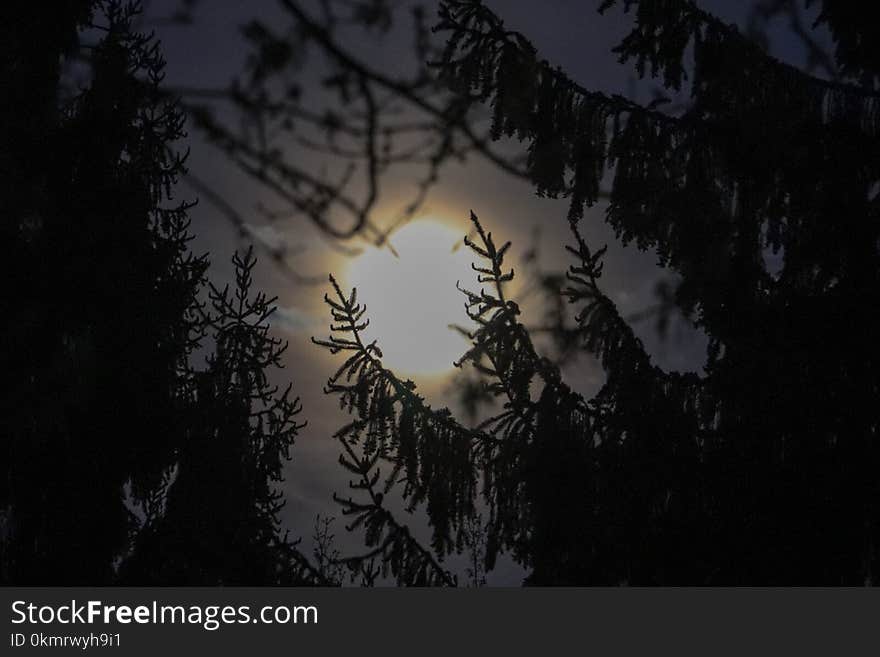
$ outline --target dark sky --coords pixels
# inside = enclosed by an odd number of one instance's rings
[[[326,334],[327,317],[321,299],[325,286],[295,285],[265,260],[260,267],[259,282],[268,293],[278,295],[283,314],[275,329],[291,342],[285,372],[302,398],[309,425],[298,439],[287,474],[285,519],[294,535],[304,535],[307,546],[316,514],[339,515],[330,494],[347,491],[347,476],[337,464],[338,449],[331,435],[346,420],[335,400],[322,394],[322,386],[334,368],[333,359],[310,343],[309,336]],[[610,52],[631,22],[617,10],[603,17],[594,12],[595,2],[580,0],[487,0],[487,4],[504,18],[509,27],[525,33],[545,59],[560,67],[585,87],[627,95],[646,102],[653,84],[635,81],[632,66],[619,64]],[[534,226],[542,226],[541,251],[544,263],[565,263],[567,201],[536,198],[530,185],[514,179],[480,160],[447,166],[425,209],[459,224],[464,235],[468,211],[473,208],[490,229],[514,243],[514,256],[526,249]],[[223,87],[241,70],[247,50],[237,26],[255,16],[270,24],[283,24],[284,18],[274,1],[240,3],[229,0],[215,0],[198,5],[195,24],[188,26],[155,25],[168,61],[168,85],[206,88]],[[306,249],[292,264],[303,274],[324,276],[332,271],[338,274],[347,267],[343,258],[331,250],[310,225],[294,222],[266,230],[254,208],[258,202],[268,202],[266,193],[226,163],[220,154],[191,131],[189,169],[220,191],[268,239],[280,238]],[[591,243],[610,245],[605,267],[605,287],[625,315],[646,307],[654,301],[652,290],[659,275],[653,254],[620,248],[602,221],[604,208],[600,202],[584,219],[584,232]],[[705,344],[698,333],[681,324],[664,340],[658,339],[649,321],[634,327],[658,363],[667,369],[700,369]],[[229,275],[228,258],[241,243],[227,221],[206,202],[193,211],[196,250],[212,252],[212,276],[221,281]],[[353,34],[346,46],[372,65],[390,73],[408,65],[407,32],[394,31],[382,41]],[[752,3],[744,1],[702,0],[701,6],[730,22],[743,23]],[[773,53],[798,65],[803,55],[783,25],[772,31]],[[601,374],[593,362],[582,360],[569,373],[575,386],[588,391],[601,383]],[[436,405],[452,404],[448,379],[420,382],[429,400]],[[518,584],[522,574],[514,564],[504,563],[489,578],[489,584]],[[166,16],[177,3],[171,0],[149,2],[147,18]],[[360,544],[359,537],[349,537],[338,520],[335,529],[342,549]],[[194,193],[181,184],[179,195],[190,199]],[[407,187],[407,177],[401,173],[400,189]]]

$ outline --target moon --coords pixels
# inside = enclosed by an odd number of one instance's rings
[[[388,248],[369,247],[350,263],[346,277],[348,287],[357,287],[358,298],[366,304],[370,324],[362,336],[370,341],[375,339],[383,354],[383,365],[399,374],[425,376],[441,375],[453,369],[453,362],[462,356],[469,344],[460,333],[450,328],[451,324],[467,325],[468,319],[464,309],[464,296],[456,287],[457,280],[467,285],[473,272],[470,266],[473,261],[468,249],[461,244],[465,231],[456,230],[446,223],[433,219],[420,219],[411,222],[394,233],[390,239],[397,256]]]

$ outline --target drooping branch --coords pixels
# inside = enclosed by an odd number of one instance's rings
[[[368,549],[365,553],[339,560],[356,572],[360,572],[364,563],[378,558],[381,562],[380,572],[386,577],[390,574],[395,577],[398,585],[413,586],[457,586],[457,578],[443,567],[433,553],[421,545],[412,535],[407,527],[396,520],[393,514],[383,506],[385,493],[376,490],[381,474],[377,466],[378,456],[359,455],[347,440],[341,439],[344,454],[339,456],[341,465],[361,479],[350,483],[351,489],[363,491],[367,496],[367,502],[356,502],[350,497],[344,498],[334,493],[334,498],[342,507],[342,513],[353,518],[347,529],[351,531],[361,528],[365,530],[365,542]]]
[[[541,59],[523,35],[506,30],[502,21],[478,1],[443,2],[438,28],[448,33],[447,47],[438,65],[442,77],[460,93],[493,105],[493,135],[515,135],[529,144],[528,172],[539,194],[570,197],[569,221],[575,223],[598,197],[599,186],[606,175],[614,177],[606,219],[624,243],[635,242],[641,250],[655,249],[661,265],[671,267],[683,277],[675,301],[702,326],[725,324],[730,313],[759,313],[776,284],[759,255],[764,247],[785,251],[786,276],[807,276],[805,255],[819,249],[837,234],[819,209],[837,204],[841,184],[849,187],[848,198],[865,199],[880,175],[880,162],[858,145],[880,141],[880,99],[871,91],[819,81],[769,59],[733,29],[708,20],[687,1],[670,3],[681,15],[681,21],[671,21],[648,0],[639,4],[634,31],[618,51],[665,75],[670,86],[680,83],[686,69],[681,59],[688,43],[693,43],[693,105],[681,116],[585,89]],[[824,181],[835,177],[836,163],[855,157],[857,174],[830,188]],[[726,282],[732,271],[740,285],[735,293]]]
[[[349,458],[341,458],[342,465],[363,479],[355,488],[364,488],[368,483],[370,502],[362,508],[350,500],[343,501],[349,513],[364,511],[382,527],[394,525],[384,509],[375,508],[378,501],[398,484],[402,484],[402,496],[410,510],[424,503],[433,529],[432,548],[437,555],[443,556],[453,549],[464,520],[473,513],[476,490],[476,467],[472,454],[481,444],[492,439],[483,433],[460,426],[446,409],[432,410],[416,392],[414,383],[401,381],[380,364],[381,352],[375,343],[365,343],[360,335],[369,323],[364,317],[367,308],[357,302],[356,290],[347,297],[331,277],[336,299],[325,296],[335,323],[330,327],[334,334],[325,340],[312,340],[332,353],[347,353],[348,357],[330,379],[325,389],[326,393],[339,395],[341,405],[356,417],[336,434]],[[381,476],[377,465],[387,463],[389,471],[384,477],[382,494],[373,491]],[[398,528],[384,538],[393,542],[407,537],[406,545],[412,537]],[[361,449],[360,457],[349,453],[354,445]],[[392,544],[382,542],[382,550]],[[379,545],[377,537],[371,545]]]

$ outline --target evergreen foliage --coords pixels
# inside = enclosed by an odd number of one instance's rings
[[[324,583],[282,530],[278,514],[283,506],[282,494],[274,485],[282,480],[282,469],[298,431],[304,426],[295,420],[302,410],[298,399],[291,399],[291,383],[282,391],[268,380],[267,371],[282,367],[281,358],[287,346],[269,334],[268,319],[274,310],[273,301],[260,292],[251,297],[252,271],[256,263],[252,250],[232,256],[237,279],[234,291],[209,286],[209,307],[202,321],[215,350],[208,356],[206,370],[189,369],[185,384],[187,406],[173,469],[166,472],[161,488],[151,490],[144,521],[136,532],[133,553],[122,563],[123,580],[180,585],[224,585]]]
[[[411,506],[424,502],[434,533],[431,546],[442,557],[460,544],[463,527],[477,511],[479,492],[488,508],[486,568],[505,550],[530,569],[528,584],[663,583],[851,584],[876,582],[878,551],[878,336],[880,253],[880,97],[865,76],[876,70],[868,43],[858,47],[863,21],[827,1],[819,15],[837,37],[842,82],[816,78],[772,58],[737,31],[686,0],[627,0],[619,4],[633,15],[634,27],[615,52],[643,75],[659,76],[670,93],[689,87],[691,104],[679,114],[585,89],[539,58],[533,46],[477,0],[442,2],[438,29],[449,37],[437,67],[442,78],[461,96],[493,107],[493,137],[514,136],[527,146],[529,174],[539,195],[569,197],[574,258],[564,295],[577,311],[577,340],[604,368],[607,383],[588,400],[567,388],[556,367],[536,353],[515,302],[505,296],[504,252],[473,216],[478,240],[467,243],[484,264],[475,267],[482,290],[464,292],[476,329],[461,365],[471,364],[487,379],[487,390],[503,400],[504,410],[472,431],[424,405],[411,382],[402,382],[381,366],[379,349],[357,338],[363,310],[337,290],[334,330],[354,334],[320,343],[334,351],[354,352],[328,386],[355,418],[339,435],[369,458],[388,462],[385,495],[401,473],[402,493]],[[600,285],[604,249],[592,250],[577,228],[608,178],[612,185],[606,218],[620,240],[657,253],[659,263],[681,276],[673,301],[710,338],[703,373],[666,372],[657,366]],[[770,271],[764,257],[769,251],[781,255],[781,270]]]
[[[335,496],[350,530],[364,533],[364,550],[341,558],[325,522],[317,521],[315,559],[307,559],[280,526],[282,468],[301,428],[299,400],[273,380],[286,346],[268,332],[274,301],[253,289],[254,252],[234,254],[235,285],[219,289],[206,280],[208,260],[191,254],[187,204],[171,198],[186,159],[171,147],[184,135],[182,110],[162,88],[163,62],[154,38],[133,29],[139,6],[116,0],[80,0],[60,4],[46,23],[42,7],[18,1],[4,5],[0,26],[0,196],[3,200],[4,282],[1,362],[7,373],[0,452],[0,582],[18,584],[340,584],[344,573],[360,584],[458,585],[445,559],[469,551],[468,577],[479,586],[505,552],[528,570],[527,584],[875,584],[880,538],[878,426],[880,303],[880,67],[877,24],[843,0],[817,0],[817,25],[827,26],[837,48],[826,80],[782,62],[690,0],[601,0],[599,11],[621,8],[634,24],[614,54],[689,102],[678,111],[662,97],[649,105],[583,88],[478,0],[441,1],[437,30],[448,38],[444,49],[430,46],[422,11],[412,13],[419,65],[409,78],[396,79],[359,61],[339,43],[337,26],[348,19],[384,33],[392,24],[389,6],[327,1],[322,23],[293,0],[281,2],[294,27],[288,36],[254,21],[244,31],[254,50],[246,82],[223,90],[188,90],[191,118],[235,163],[325,233],[341,240],[363,234],[381,245],[389,234],[372,221],[385,174],[399,164],[423,166],[416,192],[387,231],[414,215],[445,162],[474,153],[533,185],[540,196],[568,198],[571,265],[551,304],[560,318],[573,308],[576,325],[554,334],[565,346],[594,356],[606,383],[589,399],[567,386],[558,365],[537,350],[510,289],[509,242],[498,243],[474,214],[469,238],[478,289],[461,288],[473,329],[459,365],[480,376],[479,394],[497,401],[499,411],[473,428],[427,404],[414,385],[383,366],[379,344],[363,341],[367,309],[331,279],[331,336],[315,343],[345,359],[325,387],[351,418],[336,434],[352,492]],[[581,228],[600,197],[607,200],[605,219],[621,242],[651,252],[680,282],[666,299],[709,338],[701,372],[672,372],[659,368],[601,284],[606,250],[587,243]],[[315,113],[302,103],[296,83],[278,90],[283,73],[298,67],[307,47],[320,50],[333,65],[323,87],[339,97],[339,112]],[[328,181],[285,157],[266,135],[297,132],[299,145],[347,163],[339,179]],[[230,100],[246,120],[238,133],[192,98]],[[423,509],[431,526],[427,541],[403,522],[391,495],[400,496],[405,513]],[[498,140],[519,140],[525,157],[507,157]],[[397,99],[423,120],[408,122],[392,110]],[[473,120],[485,108],[492,118],[484,136]]]
[[[164,64],[155,39],[132,28],[140,7],[115,0],[60,4],[48,22],[42,5],[15,2],[4,6],[2,136],[0,190],[3,201],[4,274],[2,360],[8,384],[3,393],[0,493],[0,581],[17,584],[226,584],[328,583],[296,549],[279,527],[281,469],[298,430],[299,402],[268,382],[286,347],[267,332],[274,300],[252,292],[253,254],[235,255],[236,285],[233,291],[206,285],[207,258],[191,254],[187,203],[174,203],[172,193],[186,159],[172,148],[183,135],[184,113],[161,87]],[[213,352],[204,369],[196,366],[195,357],[202,349]]]

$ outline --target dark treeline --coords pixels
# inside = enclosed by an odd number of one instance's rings
[[[284,346],[267,331],[273,300],[252,289],[253,251],[234,254],[236,284],[220,289],[208,281],[208,260],[190,253],[186,204],[171,197],[185,163],[174,148],[183,135],[184,111],[161,87],[163,62],[154,41],[134,28],[136,9],[114,0],[59,3],[50,21],[33,3],[7,2],[3,10],[0,178],[4,243],[2,465],[0,488],[0,580],[12,583],[286,584],[396,581],[403,585],[457,585],[443,559],[469,551],[469,576],[479,584],[505,552],[528,570],[527,584],[857,584],[877,582],[880,553],[877,336],[880,328],[880,67],[878,27],[849,2],[812,2],[817,28],[828,29],[836,50],[827,53],[802,29],[814,65],[803,71],[768,56],[756,32],[749,38],[687,0],[604,0],[600,10],[625,9],[634,26],[614,54],[664,87],[650,106],[584,88],[540,57],[529,41],[476,0],[441,1],[436,29],[446,47],[430,43],[424,11],[413,12],[418,71],[410,81],[396,81],[348,54],[335,29],[346,23],[387,31],[394,13],[386,2],[325,2],[322,22],[293,0],[281,1],[290,29],[250,22],[243,33],[254,48],[243,83],[224,90],[181,90],[193,124],[243,171],[289,202],[293,211],[338,241],[362,236],[382,244],[387,234],[372,216],[385,175],[394,164],[428,164],[418,192],[398,220],[414,215],[445,162],[473,154],[532,184],[539,196],[569,198],[571,268],[544,280],[557,345],[593,356],[606,375],[598,394],[587,399],[565,384],[559,363],[536,347],[509,288],[508,248],[482,226],[504,227],[487,206],[466,241],[476,260],[477,286],[461,289],[475,327],[460,365],[475,372],[477,405],[494,398],[500,410],[474,428],[426,404],[414,385],[382,366],[380,346],[360,339],[370,312],[331,278],[331,336],[316,343],[346,357],[326,387],[352,416],[336,435],[353,492],[335,497],[352,530],[363,531],[365,550],[340,557],[320,523],[315,558],[306,559],[280,526],[278,482],[302,421],[292,391],[271,386],[268,372],[281,365]],[[619,241],[653,252],[677,282],[663,303],[709,338],[704,367],[698,372],[669,372],[659,368],[601,285],[605,249],[589,244],[582,229],[600,198]],[[310,124],[327,138],[322,148],[365,176],[366,198],[351,199],[346,184],[321,182],[264,137]],[[317,115],[288,77],[299,73],[304,48],[319,49],[334,63],[324,86],[339,95],[338,113]],[[431,542],[421,542],[385,501],[395,493],[431,522]],[[242,133],[224,125],[208,103],[231,102],[244,116]],[[787,10],[800,17],[799,3],[762,2],[752,16],[757,21]],[[399,137],[416,129],[428,137],[416,151],[400,146]],[[423,122],[401,122],[393,100],[422,113]],[[521,144],[519,158],[493,143]]]
[[[298,429],[299,402],[268,384],[267,373],[279,365],[284,346],[266,332],[272,301],[251,288],[252,252],[234,255],[235,287],[217,289],[205,279],[208,261],[189,252],[187,203],[174,202],[170,194],[184,164],[173,143],[183,137],[183,112],[160,89],[164,64],[154,40],[131,28],[138,8],[118,1],[87,1],[54,4],[47,20],[47,7],[25,2],[4,3],[2,26],[2,99],[0,169],[4,249],[2,363],[4,371],[0,495],[0,581],[27,584],[257,584],[315,582],[315,577],[279,526],[280,494],[274,489]],[[210,354],[205,365],[196,367],[196,352]]]

